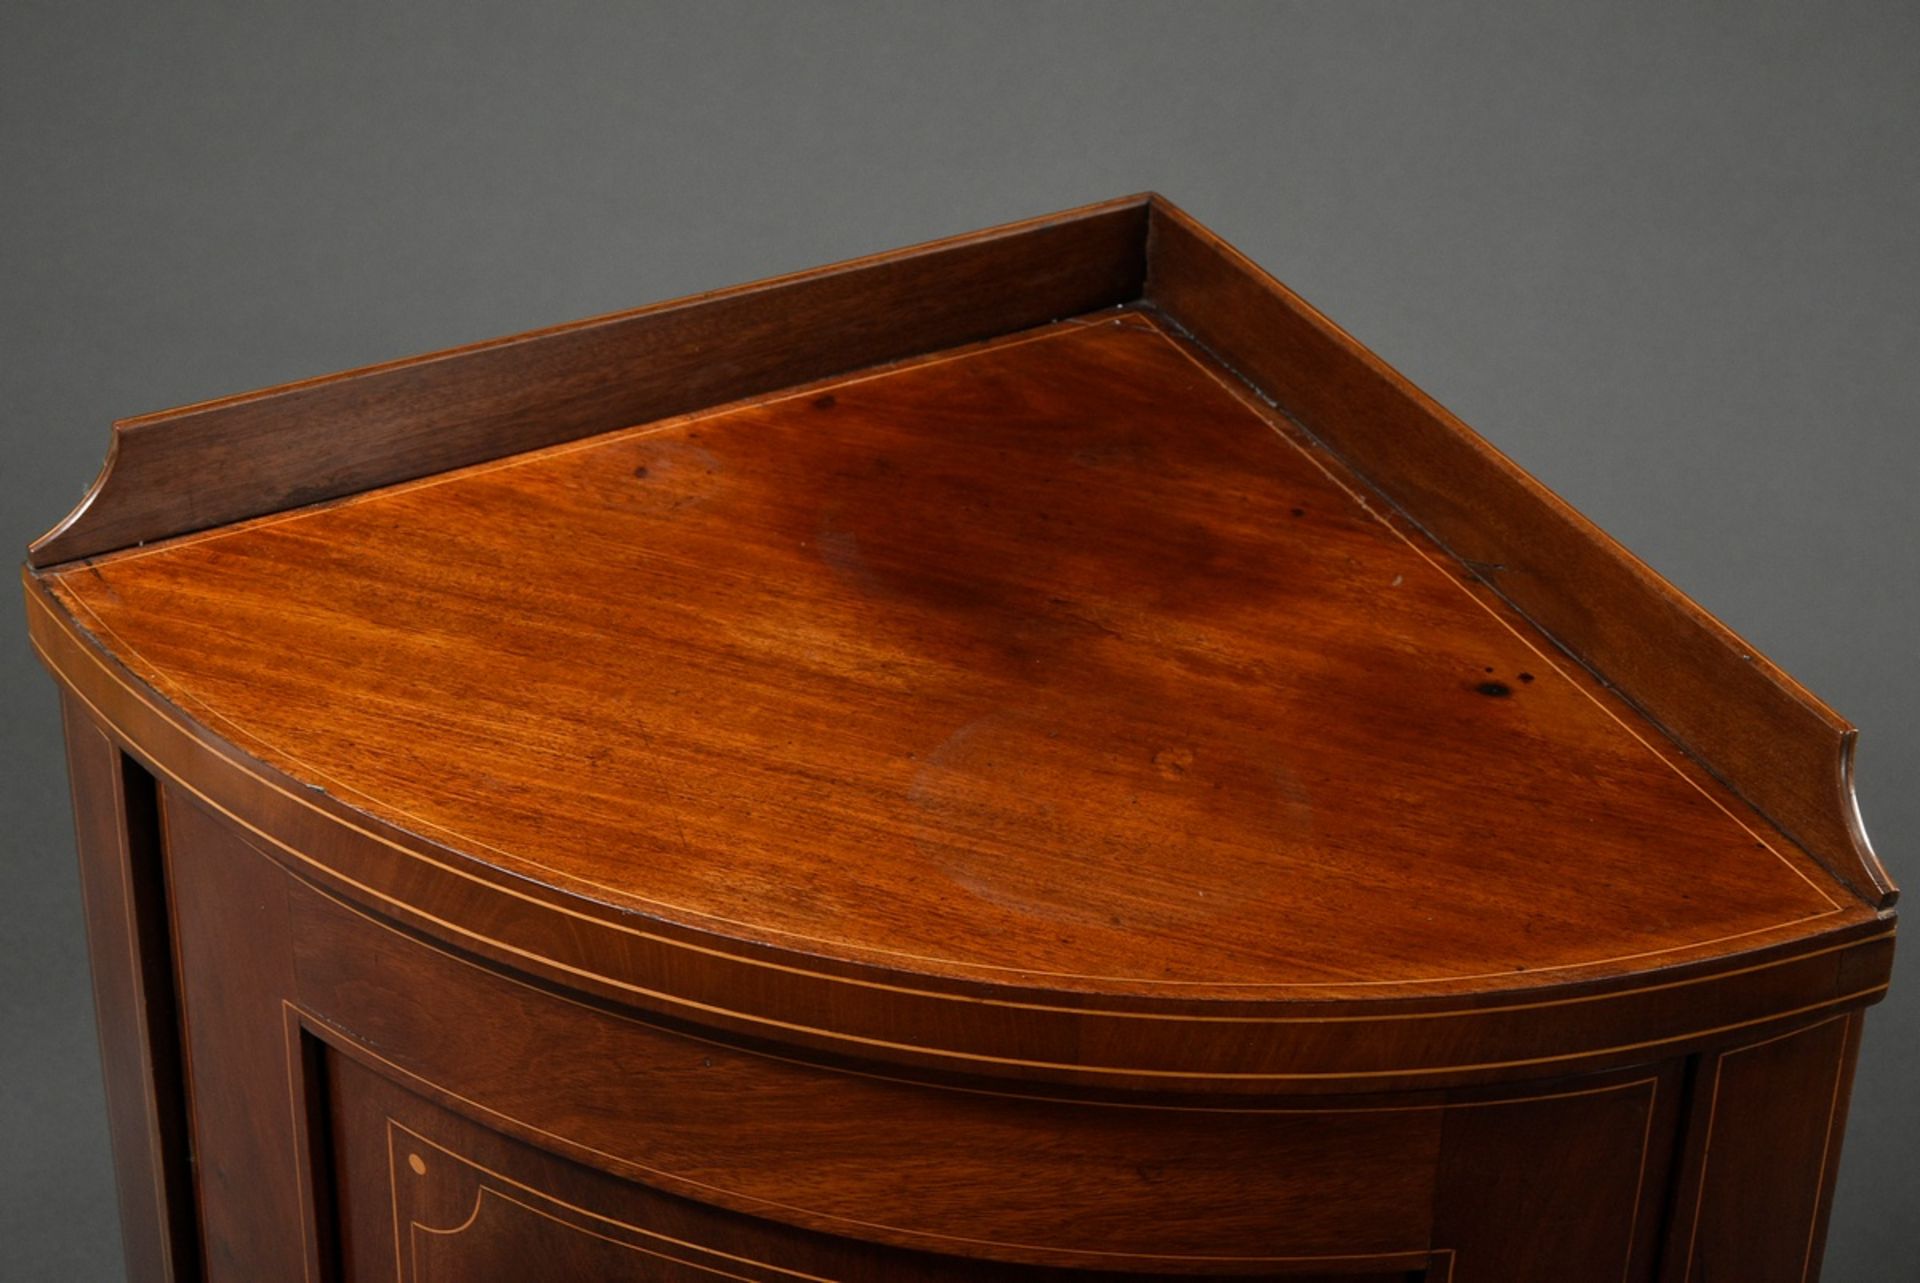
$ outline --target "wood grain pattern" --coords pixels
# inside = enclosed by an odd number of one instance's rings
[[[1657,738],[1634,733],[1631,710],[1579,670],[1554,664],[1541,639],[1203,358],[1137,314],[1079,323],[29,579],[36,643],[89,704],[303,875],[514,965],[657,1011],[868,1056],[1070,1081],[1337,1091],[1628,1064],[1666,1047],[1875,997],[1885,982],[1889,926]],[[1649,876],[1652,849],[1674,852],[1670,876]],[[99,663],[104,641],[135,673]],[[1685,969],[1637,980],[1657,960]]]
[[[1848,921],[1839,888],[1742,806],[1629,726],[1619,708],[1488,603],[1157,331],[1121,322],[1064,327],[959,356],[624,435],[52,575],[59,598],[162,694],[264,761],[368,813],[513,872],[676,923],[905,970],[1104,992],[1229,992],[1237,987],[1526,986]],[[1646,850],[1657,843],[1687,853],[1669,873],[1648,876]]]
[[[258,859],[235,859],[235,844],[199,807],[162,789],[162,806],[182,1015],[182,1050],[191,1116],[191,1146],[200,1235],[202,1277],[209,1283],[255,1283],[267,1279],[319,1283],[308,1274],[315,1249],[299,1179],[296,1113],[289,1098],[295,1066],[289,1063],[281,1003],[292,982],[286,950],[288,881]]]
[[[539,1278],[618,1280],[703,1279],[702,1270],[763,1283],[829,1280],[839,1283],[980,1283],[1153,1283],[1197,1277],[1193,1270],[1172,1273],[1105,1268],[1067,1269],[937,1255],[816,1234],[673,1197],[556,1158],[415,1096],[345,1054],[331,1060],[332,1108],[343,1187],[368,1195],[342,1229],[355,1250],[344,1274],[348,1280],[460,1279],[462,1283]],[[1237,1283],[1283,1278],[1296,1283],[1418,1283],[1426,1271],[1369,1269],[1349,1261],[1338,1271],[1231,1272]]]
[[[1857,1017],[1840,1016],[1795,1032],[1732,1048],[1704,1061],[1692,1159],[1679,1190],[1666,1278],[1674,1283],[1706,1283],[1718,1279],[1750,1280],[1754,1283],[1809,1283],[1819,1278],[1819,1262],[1857,1044]]]
[[[1898,893],[1871,849],[1853,799],[1854,727],[1303,300],[1163,199],[1155,198],[1150,235],[1148,296],[1165,312],[1278,404],[1548,634],[1591,667],[1876,907],[1890,907]]]
[[[1812,1013],[1871,1002],[1884,990],[1892,955],[1891,924],[1871,917],[1830,935],[1759,947],[1721,962],[1514,994],[1499,1002],[1475,999],[1152,1000],[1036,992],[808,962],[745,943],[684,934],[555,893],[549,898],[462,866],[454,853],[389,830],[324,795],[305,793],[174,711],[156,706],[133,679],[106,665],[35,590],[35,640],[87,708],[146,744],[169,783],[221,815],[261,853],[299,877],[479,956],[612,1003],[810,1050],[964,1073],[1117,1088],[1221,1092],[1381,1090],[1598,1070],[1777,1028]]]
[[[1433,1240],[1447,1249],[1454,1279],[1502,1278],[1552,1280],[1556,1283],[1618,1283],[1647,1277],[1657,1256],[1682,1076],[1672,1063],[1607,1088],[1447,1112]]]
[[[344,1279],[477,1277],[569,1261],[619,1274],[637,1241],[692,1269],[732,1257],[743,1278],[882,1279],[1176,1277],[1403,1279],[1423,1259],[1451,1283],[1653,1278],[1652,1235],[1665,1224],[1707,1260],[1778,1262],[1750,1245],[1756,1216],[1793,1233],[1805,1269],[1814,1259],[1834,1147],[1856,1016],[1726,1053],[1713,1065],[1705,1126],[1677,1129],[1679,1061],[1599,1079],[1537,1080],[1518,1095],[1477,1091],[1235,1103],[1154,1096],[1083,1098],[895,1078],[659,1028],[447,954],[285,877],[218,816],[170,794],[164,808],[185,986],[209,1277],[302,1277],[310,1259],[338,1259]],[[482,1188],[509,1196],[518,1214],[482,1218]],[[1668,1155],[1693,1138],[1681,1180],[1668,1181]],[[319,1198],[298,1190],[303,1170],[331,1183]],[[326,1140],[317,1159],[293,1138],[303,1131]],[[284,1039],[282,1013],[295,1013],[300,1036]],[[317,1092],[301,1060],[321,1062]]]
[[[1894,896],[1850,813],[1851,728],[1295,297],[1159,198],[1136,198],[743,289],[121,424],[103,481],[24,571],[30,640],[63,688],[120,1184],[136,1278],[379,1280],[551,1276],[881,1280],[1364,1279],[1380,1283],[1673,1283],[1815,1275],[1863,1015],[1891,975]]]
[[[116,426],[107,468],[82,504],[29,552],[39,568],[569,439],[878,360],[892,359],[1085,309],[1140,299],[1187,329],[1358,467],[1358,474],[1389,497],[1678,742],[1877,907],[1890,907],[1897,893],[1873,854],[1852,799],[1853,727],[1512,464],[1337,327],[1159,196],[1130,198],[734,290],[128,421]]]
[[[449,1109],[552,1154],[700,1202],[839,1236],[956,1255],[1067,1266],[1259,1273],[1423,1258],[1430,1235],[1432,1190],[1441,1124],[1440,1100],[1374,1107],[1168,1109],[1070,1102],[838,1072],[687,1037],[577,1006],[429,951],[309,893],[296,897],[297,1002],[341,1053]]]
[[[104,470],[80,506],[29,550],[30,565],[45,566],[352,493],[864,366],[934,350],[1136,298],[1143,271],[1145,197],[1134,197],[743,287],[117,422]]]
[[[154,780],[127,757],[68,695],[62,703],[102,1066],[119,1201],[120,1234],[129,1277],[142,1283],[174,1283],[199,1277],[198,1236],[189,1152],[187,1106],[182,1079],[171,936]]]

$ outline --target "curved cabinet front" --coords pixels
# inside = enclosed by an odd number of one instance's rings
[[[130,1209],[129,1233],[147,1227],[172,1277],[384,1280],[635,1279],[1061,1279],[1171,1277],[1552,1280],[1570,1283],[1701,1277],[1804,1279],[1814,1265],[1859,1016],[1824,1013],[1753,1040],[1599,1074],[1437,1091],[1302,1097],[1168,1095],[918,1075],[879,1063],[835,1062],[648,1016],[465,953],[290,874],[252,835],[146,770],[80,708],[69,705],[69,731],[95,937],[125,930],[136,1007],[179,1028],[176,1067],[127,1079],[136,1056],[109,1057],[110,1088],[146,1115],[158,1150],[122,1158],[191,1176],[148,1185],[156,1204]]]

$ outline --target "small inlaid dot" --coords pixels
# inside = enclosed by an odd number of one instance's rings
[[[408,1158],[408,1162],[411,1169],[416,1175],[424,1175],[426,1171],[426,1165],[418,1153],[411,1153]]]

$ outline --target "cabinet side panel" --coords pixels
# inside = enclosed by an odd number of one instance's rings
[[[131,1281],[168,1283],[197,1277],[197,1238],[164,882],[154,780],[119,749],[67,694],[62,702],[107,1110],[114,1157],[123,1248]]]
[[[202,1213],[204,1278],[210,1283],[262,1283],[266,1280],[315,1283],[316,1242],[323,1230],[302,1190],[308,1162],[302,1148],[308,1088],[287,1030],[284,1001],[291,990],[285,874],[259,858],[195,802],[176,790],[164,789],[161,808],[172,899],[196,1177]]]

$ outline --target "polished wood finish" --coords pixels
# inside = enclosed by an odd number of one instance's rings
[[[34,554],[25,578],[32,640],[63,686],[134,1275],[226,1279],[1339,1277],[1424,1280],[1813,1278],[1862,1016],[1890,975],[1893,892],[1850,817],[1850,728],[1334,328],[1161,199],[1132,199],[733,292],[125,424],[103,484]]]
[[[297,1121],[281,1004],[292,983],[286,879],[263,865],[222,859],[227,836],[209,829],[203,812],[169,788],[162,796],[183,1029],[183,1053],[192,1117],[191,1140],[206,1279],[297,1279],[306,1274],[314,1252],[310,1216],[304,1215],[295,1162]]]
[[[1858,1042],[1860,1017],[1853,1013],[1722,1052],[1703,1061],[1693,1129],[1700,1143],[1691,1148],[1672,1233],[1668,1277],[1684,1282],[1724,1277],[1767,1283],[1808,1278],[1817,1266]],[[1770,1209],[1765,1219],[1754,1216],[1756,1205]]]
[[[1856,731],[1821,701],[1297,296],[1164,200],[1155,200],[1150,236],[1149,297],[1452,553],[1461,564],[1617,690],[1871,904],[1891,906],[1897,891],[1872,851],[1853,802],[1852,765]]]
[[[1190,1109],[1037,1099],[997,1090],[944,1088],[799,1064],[592,1012],[402,941],[314,895],[295,919],[301,1002],[325,1036],[421,1094],[466,1109],[513,1104],[491,1121],[498,1131],[676,1194],[817,1229],[904,1246],[1087,1267],[1111,1258],[1172,1268],[1197,1258],[1244,1270],[1281,1264],[1262,1257],[1423,1260],[1430,1234],[1432,1177],[1443,1113],[1439,1102],[1406,1108]],[[552,1064],[531,1092],[527,1067]],[[404,995],[434,993],[430,1011]],[[501,1031],[481,1042],[470,1035],[481,1027]]]
[[[106,465],[81,505],[29,550],[29,564],[41,567],[334,498],[555,442],[570,440],[1127,301],[1138,295],[1144,268],[1145,197],[1133,198],[680,301],[116,422]]]
[[[1060,991],[1152,996],[1510,990],[1710,954],[1871,917],[1816,882],[1819,869],[1624,720],[1627,711],[1460,583],[1459,571],[1390,523],[1157,329],[1116,321],[1051,329],[989,348],[629,434],[49,576],[56,598],[154,689],[263,761],[381,819],[518,873],[692,928],[785,944],[798,954]],[[1645,876],[1652,841],[1687,849],[1685,870]]]
[[[141,1278],[171,1282],[198,1277],[198,1230],[195,1224],[170,927],[155,781],[111,741],[69,695],[62,700],[70,780],[75,803],[76,837],[119,1205],[119,1223],[126,1254]]]
[[[1547,1036],[1572,994],[1668,963],[1729,970],[1749,984],[1754,951],[1777,943],[1819,958],[1820,985],[1795,1006],[1847,1000],[1831,948],[1871,947],[1885,925],[1689,761],[1631,724],[1632,709],[1526,632],[1521,621],[1148,316],[1050,326],[985,346],[47,574],[57,603],[160,696],[282,776],[474,867],[571,893],[594,914],[639,914],[716,978],[681,998],[901,1051],[1094,1074],[1295,1082],[1473,1073],[1626,1052],[1699,1030],[1691,1000],[1648,1015],[1674,976],[1575,1004],[1577,1028]],[[458,888],[432,910],[488,948],[501,911]],[[822,990],[738,1009],[739,974],[776,967]],[[593,966],[608,984],[658,989],[652,954]],[[1014,1001],[1019,1025],[955,1022],[954,1012]],[[1685,864],[1649,877],[1647,847],[1685,849]],[[1340,1025],[1293,1019],[1300,1003],[1338,1004]],[[1778,1012],[1728,1007],[1723,1025]],[[1387,1032],[1356,1045],[1355,1020]],[[1463,1013],[1463,996],[1509,1005]]]
[[[395,1086],[392,1079],[325,1045],[342,1189],[377,1191],[378,1196],[352,1206],[341,1227],[350,1249],[348,1276],[517,1283],[529,1278],[583,1278],[616,1283],[720,1277],[772,1282],[801,1277],[871,1283],[903,1279],[966,1283],[986,1277],[1018,1283],[1111,1283],[1193,1278],[1192,1272],[1067,1269],[911,1251],[791,1228],[776,1220],[740,1215],[624,1182],[493,1131],[473,1127],[460,1115]],[[1380,1271],[1348,1260],[1332,1272],[1235,1273],[1236,1280],[1287,1279],[1292,1283],[1407,1283],[1432,1277],[1428,1268]],[[698,1246],[725,1243],[723,1253]]]
[[[1443,1247],[1435,1264],[1458,1278],[1552,1279],[1557,1283],[1611,1283],[1650,1276],[1660,1245],[1661,1215],[1673,1152],[1668,1142],[1680,1116],[1684,1071],[1680,1062],[1670,1061],[1597,1084],[1583,1083],[1528,1099],[1449,1109],[1442,1138],[1433,1242]]]

